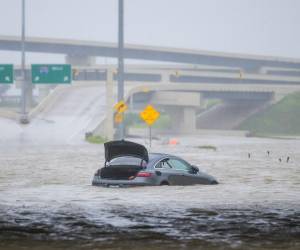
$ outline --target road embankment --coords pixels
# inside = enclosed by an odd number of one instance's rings
[[[15,110],[3,108],[0,108],[0,117],[3,118],[10,119],[14,120],[17,119],[18,115],[17,111]]]
[[[253,135],[267,136],[276,135],[282,135],[295,136],[300,135],[300,91],[286,96],[279,102],[252,116],[243,122],[239,127],[239,129],[251,131],[249,132]]]

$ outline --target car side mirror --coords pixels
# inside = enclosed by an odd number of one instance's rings
[[[198,173],[199,172],[199,168],[196,166],[193,165],[191,166],[193,173]]]

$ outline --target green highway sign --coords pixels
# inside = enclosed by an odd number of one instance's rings
[[[14,81],[14,74],[13,65],[11,64],[0,64],[0,84],[12,84]]]
[[[32,64],[31,66],[32,82],[34,84],[70,84],[72,79],[71,74],[72,70],[71,69],[71,65],[69,64]]]

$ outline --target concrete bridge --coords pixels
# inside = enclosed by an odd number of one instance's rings
[[[295,69],[297,73],[300,68],[300,60],[285,58],[270,57],[228,53],[214,52],[173,48],[157,47],[151,46],[135,45],[125,44],[124,57],[128,59],[180,63],[198,65],[225,66],[242,69],[242,71],[260,73],[266,69],[271,69],[274,74],[283,71],[287,75],[293,74]],[[26,51],[31,52],[45,53],[62,54],[66,54],[66,61],[74,65],[84,65],[86,66],[95,64],[95,57],[107,57],[116,58],[118,54],[117,43],[93,42],[86,41],[46,38],[41,38],[27,37],[25,45]],[[0,38],[0,50],[21,51],[21,42],[19,37],[15,36],[2,36]]]
[[[127,81],[125,85],[126,97],[126,101],[132,112],[140,112],[148,103],[152,104],[160,110],[169,114],[172,120],[172,127],[170,132],[175,133],[192,133],[196,132],[198,128],[232,129],[239,125],[246,118],[269,105],[278,101],[286,95],[300,90],[299,79],[295,78],[290,84],[286,84],[256,83],[251,82],[242,84],[185,82],[185,83],[172,82],[170,75],[175,71],[164,71],[160,72],[162,81],[158,82],[150,82],[141,84],[136,82]],[[113,108],[116,92],[113,75],[114,69],[109,69],[107,73],[107,91],[106,101],[108,99],[107,108],[106,120],[95,129],[95,133],[113,136]],[[205,111],[208,99],[221,99],[222,103],[209,111]],[[220,119],[222,116],[222,121],[216,122],[216,118]],[[197,72],[189,72],[187,73],[197,75]],[[213,122],[220,126],[212,126]],[[184,71],[180,72],[184,75]],[[159,72],[151,72],[157,74]]]
[[[197,71],[184,67],[180,70],[174,69],[170,66],[164,66],[160,69],[154,66],[138,67],[129,66],[126,70],[128,76],[137,75],[141,77],[151,77],[156,76],[155,81],[142,81],[138,79],[127,79],[125,86],[127,86],[127,102],[137,111],[142,109],[147,103],[151,103],[160,109],[169,114],[174,125],[172,129],[173,133],[184,132],[193,132],[200,128],[211,128],[217,118],[223,117],[223,122],[219,122],[215,128],[225,128],[230,129],[234,128],[244,119],[268,105],[273,103],[279,100],[286,95],[296,91],[300,91],[300,78],[293,76],[278,76],[248,73],[244,73],[241,75],[239,71],[233,72],[215,72]],[[90,72],[101,72],[103,75],[103,80],[98,80],[82,81],[81,84],[88,84],[88,82],[109,82],[108,88],[111,88],[116,79],[116,67],[102,67],[104,68],[84,67],[79,67],[78,70],[86,70]],[[113,131],[113,112],[112,108],[116,99],[113,94],[107,93],[106,99],[109,100],[107,116],[108,120],[100,126],[102,131]],[[208,112],[203,113],[208,99],[219,99],[223,101],[223,104]],[[39,86],[41,93],[45,92],[45,86]],[[214,75],[215,82],[206,80]],[[188,79],[194,80],[188,83]]]
[[[141,82],[156,82],[167,81],[179,83],[209,83],[214,84],[218,83],[227,84],[277,84],[281,85],[300,84],[300,68],[299,71],[299,75],[294,75],[290,76],[286,75],[257,74],[244,72],[238,69],[223,67],[188,67],[184,65],[126,65],[124,78],[126,81]],[[74,66],[73,69],[74,72],[73,77],[73,81],[107,81],[107,70],[114,67],[114,80],[117,80],[117,70],[115,65],[98,65],[96,66]],[[31,69],[28,67],[25,72],[26,79],[31,83]],[[15,68],[15,77],[18,78],[21,74],[21,69],[17,65]]]
[[[127,100],[131,105],[137,109],[143,108],[147,103],[151,103],[168,113],[172,119],[173,128],[172,132],[191,132],[195,131],[199,128],[211,128],[213,122],[218,118],[223,117],[223,122],[216,123],[221,128],[226,128],[230,129],[234,128],[244,119],[266,106],[279,100],[286,95],[296,91],[300,91],[300,77],[296,76],[280,76],[265,74],[261,74],[242,72],[237,69],[232,69],[224,67],[201,67],[195,68],[184,65],[180,65],[179,70],[177,65],[131,65],[126,68],[126,83],[128,91]],[[117,78],[115,67],[102,65],[95,67],[74,67],[78,72],[88,78],[88,74],[100,74],[101,78],[92,78],[81,82],[78,74],[76,81],[86,84],[96,82],[110,82],[111,86]],[[113,131],[113,113],[112,108],[116,100],[111,93],[111,96],[106,98],[111,103],[107,104],[109,121],[100,125],[109,131]],[[216,109],[203,113],[206,107],[206,103],[208,99],[219,99],[223,100],[223,104]],[[40,85],[38,93],[42,96],[46,96],[50,91],[49,86]],[[18,67],[16,69],[18,78]]]
[[[269,105],[278,101],[286,95],[300,90],[300,85],[289,85],[285,86],[257,84],[238,85],[232,84],[200,84],[188,83],[184,84],[174,83],[164,83],[159,85],[150,85],[133,88],[128,94],[128,103],[133,103],[133,109],[141,110],[146,104],[150,103],[169,114],[172,120],[172,132],[179,132],[188,133],[195,132],[198,128],[209,129],[207,128],[234,129],[244,120],[248,117]],[[207,99],[219,99],[223,102],[208,112],[202,112],[206,109]],[[220,122],[214,125],[212,121],[216,121],[216,118]]]
[[[251,98],[254,99],[259,98],[258,93],[254,95],[249,95],[249,91],[240,91],[241,88],[247,88],[248,85],[270,85],[270,87],[275,86],[283,86],[300,85],[300,77],[296,76],[280,76],[265,74],[261,74],[242,72],[236,68],[198,66],[196,69],[194,66],[182,65],[128,65],[125,70],[125,82],[135,82],[141,84],[141,85],[159,83],[176,83],[185,86],[189,84],[199,85],[211,85],[219,90],[217,95],[217,90],[214,90],[213,96],[217,97],[224,97],[224,95],[228,95],[228,93],[224,93],[223,89],[230,87],[233,92],[236,88],[236,91],[241,98],[243,92],[243,99]],[[89,82],[97,82],[108,81],[107,72],[111,70],[113,73],[112,77],[114,82],[117,80],[117,71],[115,65],[99,65],[97,66],[78,66],[73,68],[76,73],[73,77],[73,81],[83,82],[86,84]],[[28,88],[28,96],[31,97],[34,88],[39,88],[39,93],[43,96],[47,95],[50,89],[54,87],[53,85],[34,85],[30,84],[30,88]],[[30,68],[26,68],[26,79],[31,83],[31,77]],[[21,73],[19,67],[15,67],[15,76],[17,80]],[[207,96],[213,93],[203,91],[201,92]],[[17,82],[17,86],[19,86],[18,81]]]

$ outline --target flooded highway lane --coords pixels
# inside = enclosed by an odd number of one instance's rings
[[[151,152],[165,152],[178,155],[199,166],[201,170],[213,175],[219,180],[220,185],[174,186],[131,188],[104,188],[91,186],[92,177],[97,168],[103,164],[103,146],[83,143],[76,145],[44,145],[40,147],[34,144],[7,146],[0,144],[0,249],[7,249],[64,249],[164,249],[168,248],[185,249],[300,249],[300,140],[280,140],[213,136],[179,137],[180,145],[173,146],[162,145],[162,141],[154,141]],[[215,145],[218,150],[200,149],[204,145]],[[291,159],[287,164],[285,160],[279,163],[278,158],[284,159],[289,155]],[[249,160],[248,152],[252,153]],[[270,156],[266,155],[269,149]]]

